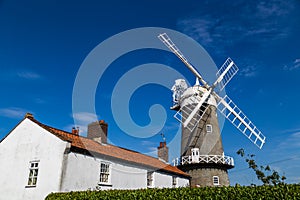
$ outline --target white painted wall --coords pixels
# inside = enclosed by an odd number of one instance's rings
[[[172,175],[170,175],[160,172],[154,172],[154,187],[161,188],[171,188],[172,186]]]
[[[185,187],[189,186],[189,179],[174,175],[172,175],[162,172],[158,171],[154,173],[154,187],[159,188],[172,188],[173,186],[173,178],[171,177],[175,176],[177,180],[175,181],[177,182],[176,187]]]
[[[21,200],[26,199],[35,200],[39,200],[43,199],[51,192],[59,191],[61,173],[63,154],[67,145],[68,144],[51,134],[28,119],[24,119],[0,144],[0,200]],[[28,188],[24,188],[27,184],[29,173],[30,161],[34,160],[39,160],[39,172],[36,187]]]
[[[99,189],[131,189],[146,188],[146,178],[147,170],[131,165],[110,160],[106,160],[99,158],[93,158],[93,157],[71,152],[68,156],[67,161],[66,168],[63,178],[62,191],[76,191],[81,190],[94,189],[98,186],[100,173],[100,165],[101,161],[103,161],[110,164],[110,181],[107,186],[101,185]]]
[[[99,182],[100,168],[101,161],[105,161],[110,163],[111,176],[110,184],[113,186],[101,186],[101,189],[132,189],[147,188],[147,168],[137,165],[130,164],[116,159],[108,160],[104,160],[100,157],[96,158],[72,152],[65,154],[65,150],[70,147],[70,144],[60,139],[39,126],[28,119],[24,119],[0,144],[0,200],[21,200],[25,199],[36,200],[44,199],[50,192],[67,191],[74,191],[92,189],[96,189]],[[39,160],[39,173],[36,187],[26,188],[28,180],[30,161]],[[154,187],[163,188],[172,187],[172,176],[159,171],[154,173]],[[184,178],[178,178],[178,186],[183,187],[188,185],[188,179]]]
[[[189,185],[189,180],[185,178],[179,177],[177,177],[177,186],[175,187],[188,187]]]
[[[99,160],[96,159],[92,157],[72,152],[67,155],[65,166],[66,165],[65,171],[64,172],[61,191],[79,191],[83,190],[92,189],[96,187],[99,180],[100,167]]]
[[[113,186],[114,189],[132,189],[147,188],[147,170],[139,167],[127,164],[114,162],[112,166],[112,173],[111,182]]]
[[[112,159],[111,160],[100,158],[102,157],[96,158],[90,156],[86,156],[78,153],[70,152],[66,160],[66,167],[63,178],[62,191],[80,191],[90,189],[94,190],[97,188],[102,190],[111,189],[134,189],[147,188],[147,168],[123,162],[118,160]],[[154,172],[154,187],[161,188],[172,188],[172,176],[166,173],[160,172]],[[103,185],[98,186],[100,173],[100,162],[105,162],[110,164],[110,181],[107,186]],[[187,178],[182,178],[178,177],[178,187],[183,187],[188,185],[189,181]]]

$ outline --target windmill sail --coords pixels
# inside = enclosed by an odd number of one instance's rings
[[[232,60],[229,57],[222,66],[217,73],[217,79],[212,86],[208,85],[206,81],[202,77],[198,71],[189,62],[185,57],[168,36],[165,32],[157,37],[184,63],[199,80],[202,84],[201,88],[202,87],[206,89],[202,96],[198,95],[194,95],[193,101],[187,106],[181,107],[179,111],[173,116],[180,121],[183,125],[185,127],[191,131],[196,127],[207,109],[207,104],[205,103],[211,95],[217,100],[217,107],[220,112],[234,125],[249,139],[258,147],[261,149],[265,142],[266,137],[256,127],[243,113],[233,102],[227,95],[223,99],[214,91],[215,87],[219,87],[220,91],[224,89],[224,88],[237,72],[238,68]],[[200,91],[197,93],[200,94]]]
[[[203,85],[206,89],[209,89],[209,87],[207,83],[204,80],[200,74],[193,66],[185,57],[177,47],[172,41],[166,33],[162,33],[164,34],[160,34],[158,37],[176,56],[186,65],[199,80]]]
[[[219,99],[217,107],[220,112],[234,125],[250,140],[258,147],[261,149],[265,142],[266,137],[261,133],[261,132],[248,118],[236,105],[227,95],[223,98]]]
[[[217,78],[213,86],[219,86],[219,90],[222,91],[227,84],[237,72],[238,70],[238,68],[233,61],[229,58],[224,62],[224,63],[221,68],[220,68],[216,74]]]
[[[198,123],[201,119],[204,113],[206,112],[207,106],[205,103],[209,97],[211,90],[210,90],[203,93],[202,97],[198,96],[193,96],[190,101],[194,101],[189,103],[192,103],[188,106],[181,107],[179,111],[173,116],[182,123],[184,127],[185,127],[192,132],[197,125]]]

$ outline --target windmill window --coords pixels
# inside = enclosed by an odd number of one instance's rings
[[[110,176],[110,167],[109,163],[101,162],[100,169],[100,183],[107,183],[105,184],[109,183],[110,179],[109,180]]]
[[[147,187],[153,187],[153,181],[154,177],[153,179],[154,173],[152,172],[147,172]]]
[[[30,162],[29,171],[29,175],[27,185],[26,187],[36,187],[37,183],[37,180],[39,168],[39,161],[32,161]]]
[[[219,186],[219,177],[217,176],[213,176],[213,185],[217,186],[218,184]]]
[[[208,133],[212,133],[212,125],[211,124],[207,124],[206,127],[206,132]]]

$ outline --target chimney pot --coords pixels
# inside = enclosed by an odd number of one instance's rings
[[[28,112],[28,113],[25,114],[25,118],[32,119],[34,119],[33,114]]]
[[[79,128],[76,129],[74,126],[72,129],[72,134],[79,135]]]

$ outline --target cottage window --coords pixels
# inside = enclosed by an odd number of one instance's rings
[[[172,186],[175,187],[177,186],[177,177],[173,176],[172,179]]]
[[[153,177],[154,173],[152,172],[147,172],[147,187],[153,187]]]
[[[211,124],[207,124],[206,127],[206,132],[208,133],[212,133],[212,125]]]
[[[39,162],[37,161],[34,161],[30,162],[29,172],[28,183],[27,181],[27,186],[34,187],[36,186],[37,182],[38,173],[39,167],[38,169]]]
[[[217,176],[213,176],[213,185],[217,185],[215,186],[219,185],[219,177]]]
[[[100,183],[109,183],[110,167],[109,163],[101,163],[100,168]]]

